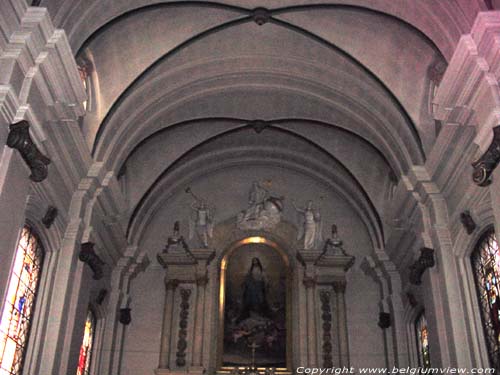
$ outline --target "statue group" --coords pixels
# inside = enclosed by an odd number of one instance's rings
[[[249,191],[247,208],[241,211],[237,216],[236,225],[239,230],[270,230],[280,223],[284,207],[284,197],[273,194],[258,181],[254,181]],[[197,246],[208,248],[213,237],[215,224],[215,207],[207,203],[205,199],[199,197],[188,187],[185,191],[194,199],[190,205],[191,212],[189,216],[189,240],[198,242]],[[307,250],[320,248],[323,241],[322,236],[322,221],[320,211],[314,204],[312,200],[308,200],[303,207],[299,207],[292,199],[292,205],[297,213],[298,232],[297,237],[300,248]]]
[[[248,207],[239,214],[237,218],[237,228],[244,230],[249,230],[272,229],[280,222],[283,209],[283,197],[272,196],[271,193],[258,182],[254,181],[249,193],[248,203]]]

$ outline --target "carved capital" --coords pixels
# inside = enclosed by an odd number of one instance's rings
[[[379,318],[378,323],[377,323],[380,328],[385,329],[389,328],[391,325],[391,316],[389,313],[385,312],[380,312],[379,314]]]
[[[474,168],[472,177],[474,182],[478,185],[483,187],[490,185],[492,181],[491,176],[494,170],[500,162],[500,126],[493,127],[493,138],[492,142],[485,153],[477,160],[472,163],[473,168]]]
[[[207,275],[203,275],[196,278],[196,282],[197,286],[206,286],[209,280]]]
[[[306,288],[311,288],[315,286],[316,282],[315,278],[314,277],[304,276],[303,283]]]
[[[344,280],[340,280],[338,281],[334,281],[332,284],[335,293],[340,294],[338,293],[344,294],[346,289],[346,281]]]
[[[96,281],[102,278],[104,274],[103,267],[105,264],[97,255],[94,250],[94,243],[91,242],[81,243],[81,249],[79,253],[79,260],[85,263],[90,267],[93,272],[93,277]]]
[[[168,280],[165,280],[165,286],[167,290],[175,290],[180,283],[180,281],[176,279],[172,279]]]
[[[50,159],[41,153],[33,141],[29,133],[29,123],[25,120],[9,125],[9,132],[7,140],[7,146],[18,150],[26,164],[27,164],[31,171],[30,179],[35,182],[40,182],[46,179],[48,172],[48,166],[50,163]]]
[[[460,220],[466,231],[469,235],[473,233],[477,226],[470,213],[468,209],[460,214]]]
[[[434,266],[435,264],[434,254],[434,250],[429,248],[421,248],[421,253],[418,259],[410,266],[409,271],[410,271],[409,275],[409,279],[412,284],[416,285],[420,285],[422,276],[425,270]]]
[[[43,218],[42,217],[42,222],[47,229],[49,229],[57,217],[58,213],[58,209],[57,208],[53,206],[49,206]]]

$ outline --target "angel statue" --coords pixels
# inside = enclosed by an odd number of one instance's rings
[[[302,241],[304,249],[313,249],[317,247],[322,240],[321,231],[322,233],[321,222],[321,216],[319,210],[314,208],[312,200],[309,200],[304,208],[300,208],[296,206],[294,201],[291,202],[297,212],[300,214],[300,224],[297,239]]]
[[[208,248],[208,241],[213,237],[214,219],[214,208],[209,206],[204,199],[199,198],[193,194],[190,188],[186,188],[186,192],[192,195],[195,200],[191,205],[192,213],[190,216],[189,224],[189,239],[193,239],[195,232],[203,248]]]

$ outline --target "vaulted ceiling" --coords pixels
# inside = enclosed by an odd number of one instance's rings
[[[365,223],[374,240],[381,241],[383,237],[384,202],[391,187],[413,165],[423,164],[439,130],[432,116],[432,96],[434,87],[461,34],[469,30],[475,15],[484,5],[482,1],[457,0],[445,2],[430,0],[399,2],[390,0],[298,1],[276,0],[272,1],[240,0],[214,2],[200,1],[157,2],[149,0],[122,0],[113,2],[64,0],[42,0],[56,22],[66,30],[71,45],[80,61],[89,60],[92,66],[89,108],[81,126],[96,161],[101,161],[127,181],[130,229],[138,215],[142,217],[158,204],[203,176],[235,165],[242,169],[258,165],[273,166],[294,176],[302,175],[329,186],[353,205],[358,214],[367,218]]]

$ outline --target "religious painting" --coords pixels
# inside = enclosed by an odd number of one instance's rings
[[[221,302],[223,326],[222,366],[230,366],[286,367],[287,350],[287,283],[288,267],[286,259],[273,247],[265,243],[247,243],[235,248],[223,262],[221,293]]]

